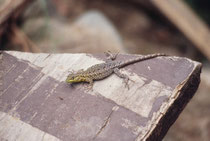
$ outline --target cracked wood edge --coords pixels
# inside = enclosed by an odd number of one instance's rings
[[[101,132],[102,132],[109,122],[111,118],[111,116],[113,113],[115,111],[120,107],[116,106],[112,108],[112,110],[105,121],[104,122],[104,123],[96,134],[93,138],[93,140],[95,140]]]
[[[163,104],[160,109],[161,109],[159,114],[158,112],[154,120],[157,123],[153,124],[150,125],[152,125],[149,129],[145,136],[143,138],[141,137],[137,138],[136,141],[146,140],[149,141],[158,140],[156,141],[161,141],[167,132],[171,125],[175,122],[179,115],[185,107],[190,100],[194,95],[199,85],[200,81],[200,76],[202,65],[203,64],[197,63],[196,62],[194,69],[189,76],[189,77],[179,84],[174,90],[169,100],[168,104],[165,105]],[[177,113],[175,112],[174,111],[174,110],[178,112]]]

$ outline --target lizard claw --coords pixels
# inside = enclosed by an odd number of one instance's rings
[[[107,51],[105,52],[104,52],[107,57],[107,60],[115,60],[117,56],[119,53],[119,52],[115,54],[112,54],[111,51]]]
[[[88,84],[90,85],[87,86],[88,90],[93,90],[93,85]]]

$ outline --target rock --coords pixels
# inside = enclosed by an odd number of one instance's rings
[[[71,24],[64,22],[59,22],[53,19],[47,20],[42,18],[33,20],[33,19],[29,20],[24,26],[24,31],[29,34],[34,41],[36,41],[37,46],[44,52],[58,52],[69,53],[67,52],[76,53],[81,53],[79,52],[88,53],[97,53],[101,52],[102,53],[109,50],[113,52],[119,52],[124,53],[126,52],[123,46],[121,38],[114,26],[112,24],[104,15],[97,11],[91,11],[82,15]],[[41,31],[43,32],[36,32]]]

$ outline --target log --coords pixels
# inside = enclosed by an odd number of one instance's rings
[[[164,15],[181,31],[197,48],[205,55],[208,60],[210,60],[210,48],[209,50],[210,44],[210,31],[208,26],[192,11],[192,9],[187,6],[183,1],[179,0],[153,0],[151,1],[160,11]]]
[[[92,89],[88,89],[87,84],[80,83],[72,86],[64,82],[70,70],[71,71],[76,71],[80,69],[85,69],[95,64],[104,62],[105,58],[103,54],[47,54],[41,53],[37,54],[12,51],[2,51],[3,78],[3,90],[0,95],[0,140],[15,140],[20,141],[29,139],[39,141],[43,140],[84,141],[94,140],[105,141],[121,141],[162,140],[167,131],[196,92],[200,81],[201,64],[187,58],[183,58],[172,56],[160,57],[136,63],[122,68],[121,72],[128,75],[131,80],[129,83],[129,89],[125,87],[123,80],[114,74],[103,80],[95,81]],[[116,60],[125,60],[136,57],[137,55],[119,54]]]
[[[10,18],[14,18],[15,21],[17,17],[18,19],[18,15],[19,17],[20,15],[25,9],[28,5],[29,4],[33,2],[35,0],[18,0],[14,1],[8,0],[4,0],[6,1],[0,3],[3,5],[0,5],[0,27],[4,24],[6,23],[4,22],[10,22],[8,21]]]
[[[0,10],[0,44],[5,44],[2,42],[6,42],[3,40],[9,40],[8,42],[20,45],[23,49],[22,49],[23,51],[40,52],[40,49],[36,47],[32,41],[19,29],[17,25],[16,25],[18,20],[26,9],[34,0],[16,0],[14,1],[10,0],[6,0],[2,2],[1,1]]]

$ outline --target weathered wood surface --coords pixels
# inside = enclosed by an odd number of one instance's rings
[[[140,62],[121,69],[122,73],[126,73],[132,81],[129,82],[130,89],[125,88],[122,79],[114,75],[100,81],[95,82],[92,90],[88,90],[85,84],[79,84],[72,87],[64,82],[69,70],[75,70],[84,69],[97,63],[103,62],[105,58],[103,54],[94,55],[80,54],[38,54],[15,52],[6,52],[2,52],[3,58],[2,62],[3,66],[3,90],[0,95],[0,140],[16,140],[20,141],[29,139],[38,141],[42,140],[87,141],[91,140],[108,141],[129,141],[152,140],[161,140],[164,136],[169,128],[194,94],[200,82],[200,78],[201,64],[186,58],[172,57],[160,57]],[[136,57],[131,55],[119,55],[117,59],[121,60]]]

